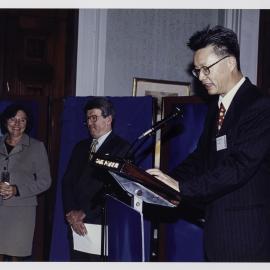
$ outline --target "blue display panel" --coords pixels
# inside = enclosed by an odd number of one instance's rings
[[[78,141],[88,137],[88,132],[87,128],[84,124],[85,116],[83,110],[86,103],[91,97],[67,97],[64,103],[64,109],[62,117],[62,125],[60,155],[56,193],[56,200],[54,214],[52,237],[50,255],[50,261],[69,261],[69,252],[67,234],[67,226],[64,219],[61,191],[61,182],[73,148]],[[114,105],[116,112],[116,119],[114,125],[114,131],[131,143],[146,130],[150,128],[152,124],[152,112],[153,108],[152,103],[152,97],[147,96],[145,97],[108,97]],[[153,153],[152,148],[154,142],[152,137],[143,142],[143,145],[136,154],[136,161],[137,165],[143,168],[149,168],[153,166]]]

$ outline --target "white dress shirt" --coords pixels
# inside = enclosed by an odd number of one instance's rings
[[[236,85],[228,92],[227,92],[225,96],[223,96],[219,95],[218,107],[220,107],[220,105],[221,101],[226,111],[225,112],[225,116],[228,109],[234,97],[238,90],[244,82],[246,78],[244,77],[242,77]]]
[[[98,142],[96,146],[96,153],[100,147],[106,139],[110,134],[112,131],[111,129],[110,131],[106,133],[97,139]]]

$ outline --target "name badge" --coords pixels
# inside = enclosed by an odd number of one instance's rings
[[[217,137],[216,140],[216,150],[218,151],[222,150],[227,149],[227,142],[226,135],[222,135],[224,136]]]

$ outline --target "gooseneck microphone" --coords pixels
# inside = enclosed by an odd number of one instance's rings
[[[180,108],[181,107],[175,107],[174,112],[167,117],[162,120],[158,121],[157,123],[153,125],[153,127],[146,131],[138,137],[138,141],[139,140],[147,136],[150,136],[168,122],[181,114],[182,112]]]
[[[176,106],[171,114],[162,120],[159,121],[155,124],[149,129],[143,133],[137,138],[135,140],[131,145],[127,152],[126,151],[125,157],[129,158],[130,156],[134,154],[134,152],[131,152],[131,151],[136,143],[140,140],[148,136],[150,136],[154,134],[154,133],[165,125],[170,121],[175,118],[181,115],[182,116],[183,116],[181,107]]]

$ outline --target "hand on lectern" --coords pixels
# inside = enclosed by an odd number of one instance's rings
[[[150,169],[146,170],[146,172],[152,175],[156,178],[163,182],[177,191],[180,192],[179,185],[178,181],[177,181],[168,175],[159,170],[160,169],[152,168],[154,169]]]
[[[77,234],[82,235],[82,236],[87,234],[87,230],[83,222],[83,220],[85,217],[86,216],[84,212],[80,210],[72,210],[66,214],[66,218],[69,224],[72,228]]]

